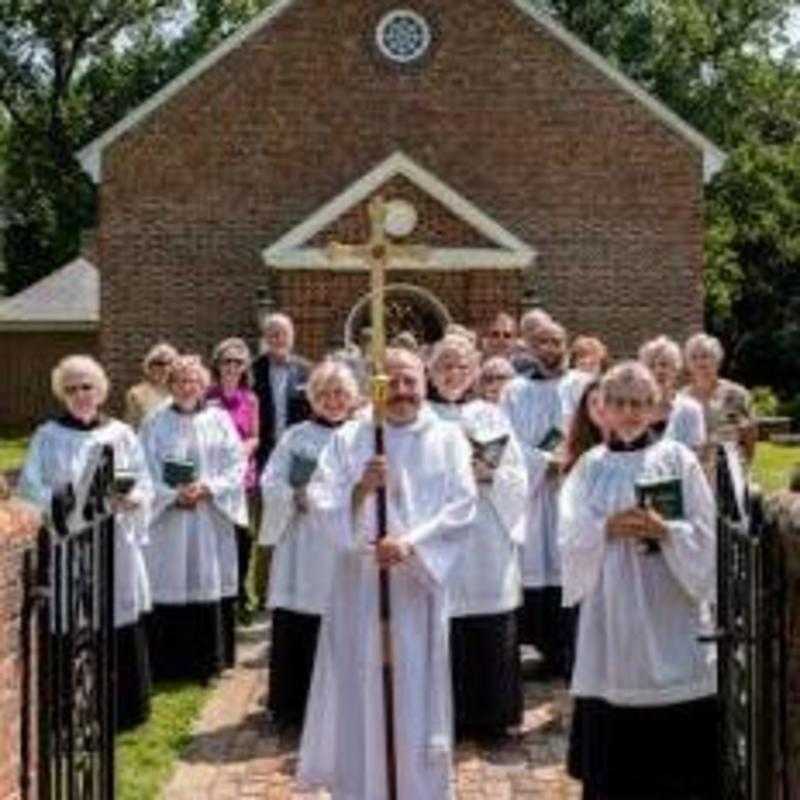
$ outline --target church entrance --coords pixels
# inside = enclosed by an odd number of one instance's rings
[[[432,343],[441,338],[447,325],[451,322],[450,314],[442,302],[432,293],[413,284],[388,284],[385,290],[385,307],[386,339],[389,344],[395,336],[402,332],[411,332],[420,344]],[[349,345],[358,343],[361,330],[370,325],[370,303],[373,295],[369,293],[360,298],[350,311],[345,326],[345,342]]]

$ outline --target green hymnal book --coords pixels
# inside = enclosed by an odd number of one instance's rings
[[[550,452],[554,452],[564,440],[564,435],[562,431],[555,427],[551,427],[538,445],[538,449]]]
[[[472,448],[473,458],[480,460],[487,466],[492,469],[497,469],[502,458],[507,444],[509,440],[509,434],[504,434],[494,439],[480,441],[470,437],[469,440]]]
[[[289,472],[289,484],[294,489],[299,489],[305,487],[309,482],[317,466],[317,460],[297,453],[292,453],[291,458]]]
[[[683,492],[680,478],[666,478],[662,479],[645,480],[636,482],[635,488],[638,505],[643,508],[651,508],[659,514],[666,520],[678,520],[684,518]],[[654,553],[660,551],[660,546],[656,541],[648,540],[645,544],[645,553]]]
[[[197,478],[196,467],[192,461],[175,459],[166,459],[163,463],[163,477],[164,483],[173,488],[190,484],[194,482]]]

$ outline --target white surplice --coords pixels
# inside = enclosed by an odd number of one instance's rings
[[[675,397],[664,434],[664,438],[672,439],[681,443],[693,450],[697,450],[706,443],[707,436],[704,412],[701,404],[687,395],[681,393]]]
[[[391,632],[394,654],[394,698],[399,800],[449,800],[453,797],[451,685],[445,584],[450,569],[462,550],[466,531],[475,511],[476,493],[467,441],[456,425],[442,421],[424,404],[415,422],[406,426],[385,426],[385,443],[389,466],[387,494],[388,532],[412,542],[414,552],[407,562],[390,570]],[[301,746],[299,776],[304,785],[326,785],[334,800],[383,800],[387,799],[379,608],[379,575],[372,546],[377,531],[375,498],[371,495],[354,515],[351,494],[375,448],[372,423],[359,419],[340,428],[323,454],[308,493],[337,553],[328,615],[323,620]]]
[[[181,413],[171,405],[155,412],[145,420],[140,433],[155,491],[150,530],[151,543],[146,553],[154,601],[158,603],[179,605],[209,602],[238,595],[238,560],[234,525],[247,526],[247,513],[244,489],[246,462],[242,444],[227,412],[212,406],[205,406],[194,413]],[[175,504],[178,492],[163,481],[164,462],[169,459],[190,460],[196,465],[196,479],[209,486],[211,497],[202,501],[192,510],[181,509]]]
[[[328,602],[333,572],[334,552],[330,539],[319,526],[319,519],[310,513],[298,510],[295,505],[294,490],[289,481],[293,454],[316,461],[335,433],[335,428],[323,426],[313,421],[307,421],[288,428],[271,454],[261,478],[263,513],[259,544],[274,546],[270,570],[268,606],[272,608],[282,608],[306,614],[323,615]]]
[[[491,482],[478,484],[478,502],[474,519],[469,528],[463,554],[456,563],[448,583],[448,608],[451,617],[500,614],[518,607],[521,601],[521,576],[519,550],[524,543],[528,491],[527,472],[523,456],[507,417],[497,405],[480,399],[461,404],[432,403],[431,408],[442,418],[458,422],[467,438],[481,443],[507,436],[508,440]]]
[[[548,379],[515,378],[505,389],[501,405],[509,419],[523,453],[528,474],[528,507],[525,538],[521,553],[522,583],[526,589],[561,586],[561,567],[557,541],[559,475],[552,467],[553,459],[552,453],[540,447],[550,432],[556,430],[564,434],[564,408],[562,384],[564,377]]]
[[[48,520],[54,493],[64,489],[68,483],[75,487],[83,480],[87,465],[100,447],[107,444],[113,447],[115,471],[123,470],[134,474],[135,484],[128,497],[138,504],[133,510],[118,512],[115,517],[114,562],[114,627],[130,625],[151,609],[151,594],[143,553],[148,543],[148,520],[153,491],[143,453],[136,435],[128,425],[116,420],[109,420],[92,429],[80,429],[52,421],[45,423],[36,430],[29,447],[19,484],[19,493],[39,508]]]
[[[648,447],[628,452],[613,452],[603,444],[586,453],[573,469],[561,492],[559,541],[563,560],[564,605],[580,604],[577,652],[571,690],[576,696],[606,699],[611,704],[646,706],[680,703],[714,694],[717,683],[713,649],[696,641],[703,629],[703,611],[714,600],[716,586],[715,504],[706,478],[695,454],[679,443],[665,439]],[[667,522],[668,533],[660,543],[660,552],[644,553],[641,541],[608,538],[606,524],[610,515],[636,505],[634,482],[659,478],[680,478],[683,493],[684,519]]]
[[[580,401],[587,386],[597,377],[593,374],[580,369],[569,369],[561,378],[559,384],[559,392],[561,397],[564,426],[566,430],[579,405]]]

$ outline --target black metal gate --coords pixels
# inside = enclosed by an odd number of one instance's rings
[[[114,796],[114,644],[113,611],[114,518],[108,503],[113,480],[113,451],[108,445],[95,454],[80,485],[54,498],[52,526],[41,530],[38,548],[38,623],[39,665],[38,672],[39,750],[38,773],[39,800],[111,800]]]
[[[719,694],[721,706],[721,797],[725,800],[772,800],[783,797],[787,800],[785,759],[786,715],[785,689],[786,684],[784,579],[777,530],[765,517],[762,497],[756,493],[738,499],[729,456],[720,448],[717,471],[718,511],[718,600],[717,621]]]

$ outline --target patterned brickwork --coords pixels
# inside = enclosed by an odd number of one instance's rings
[[[489,0],[414,1],[410,5],[428,16],[436,34],[431,53],[420,66],[402,69],[381,60],[371,42],[374,22],[396,2],[385,0],[298,0],[290,8],[113,145],[104,154],[100,228],[97,243],[102,280],[102,348],[118,386],[134,381],[141,352],[156,339],[169,338],[181,347],[208,352],[216,340],[231,334],[255,335],[256,290],[264,281],[263,250],[399,148],[537,251],[537,289],[543,303],[573,331],[602,334],[616,354],[632,353],[643,338],[660,330],[680,338],[701,325],[702,209],[702,156],[622,90],[576,56],[508,2]],[[364,291],[364,278],[320,272],[279,276],[280,304],[311,329],[300,331],[300,347],[314,357],[334,336],[352,302]],[[419,279],[428,289],[436,285],[453,316],[472,324],[488,317],[499,302],[519,311],[519,275],[442,276],[426,273]],[[464,246],[474,234],[457,221],[436,218],[420,224],[441,246]],[[363,220],[340,223],[347,231],[364,228]]]

